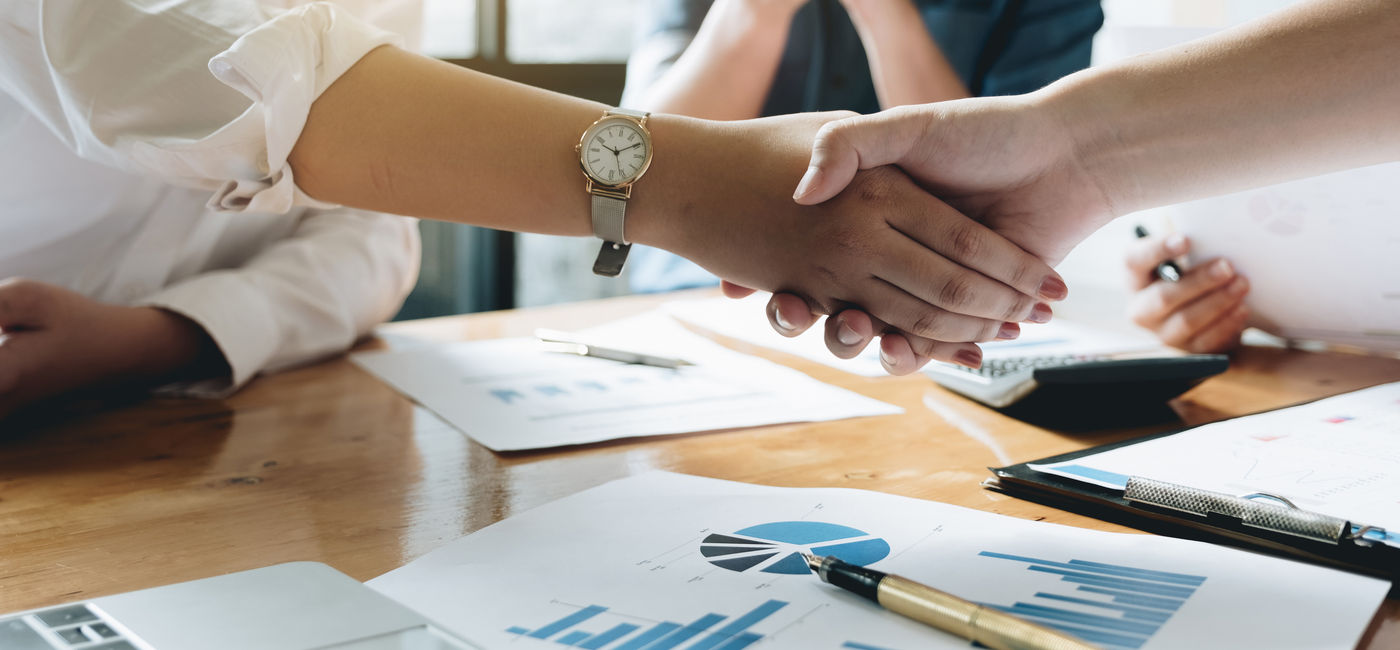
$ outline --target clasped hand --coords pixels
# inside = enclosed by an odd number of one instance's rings
[[[888,110],[874,115],[852,117],[826,123],[815,137],[809,167],[793,197],[804,205],[840,204],[869,198],[868,178],[891,179],[884,165],[898,166],[900,179],[917,183],[918,196],[877,193],[876,197],[900,217],[884,221],[889,228],[924,246],[923,256],[895,256],[900,247],[859,246],[859,251],[887,270],[875,276],[929,305],[920,319],[898,318],[899,312],[882,311],[879,300],[899,297],[888,287],[878,287],[847,302],[851,308],[811,301],[811,295],[785,286],[769,300],[769,318],[777,332],[795,337],[827,313],[826,344],[840,358],[855,356],[876,336],[881,336],[881,359],[891,374],[908,374],[934,359],[977,366],[981,355],[973,342],[1015,337],[1017,321],[1048,322],[1051,310],[1042,302],[1063,299],[1069,290],[1048,265],[1058,262],[1074,245],[1115,214],[1112,205],[1094,179],[1076,159],[1074,143],[1049,110],[1035,110],[1026,98],[978,98]],[[758,287],[722,273],[726,296],[741,297]]]

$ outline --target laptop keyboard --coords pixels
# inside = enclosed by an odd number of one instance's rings
[[[8,618],[0,618],[0,650],[65,650],[69,649],[98,650],[138,650],[134,645],[106,623],[85,604],[75,604]]]

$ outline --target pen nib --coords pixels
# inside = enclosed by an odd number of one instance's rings
[[[801,557],[805,560],[809,568],[814,572],[818,571],[820,569],[823,559],[810,553],[804,552],[800,552]]]

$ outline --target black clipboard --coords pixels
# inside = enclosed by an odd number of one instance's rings
[[[1365,544],[1365,540],[1338,538],[1323,540],[1324,535],[1302,536],[1262,524],[1257,519],[1250,524],[1238,516],[1215,512],[1203,515],[1125,497],[1127,491],[1104,487],[1037,471],[1028,465],[1063,462],[1180,433],[1183,429],[1131,439],[999,468],[989,468],[995,476],[983,482],[984,488],[1069,511],[1159,534],[1213,542],[1223,542],[1400,582],[1400,548],[1382,543]],[[1155,486],[1142,483],[1137,486],[1178,488],[1206,495],[1215,494],[1184,487],[1156,482]],[[1233,501],[1256,495],[1220,495]],[[1303,511],[1295,511],[1304,515],[1336,519]]]

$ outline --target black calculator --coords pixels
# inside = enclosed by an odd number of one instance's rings
[[[1071,428],[1135,424],[1150,421],[1170,413],[1167,402],[1209,377],[1219,374],[1228,368],[1228,356],[1216,354],[1140,357],[1114,357],[1075,355],[1035,356],[988,359],[978,370],[935,361],[925,368],[924,373],[946,388],[1028,422]]]

